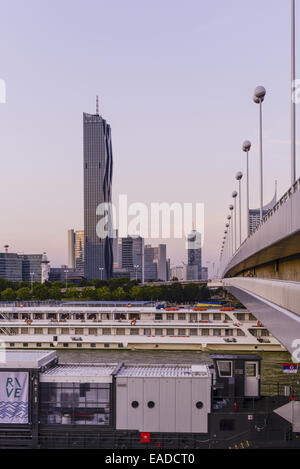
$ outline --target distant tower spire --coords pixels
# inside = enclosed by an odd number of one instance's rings
[[[99,98],[97,94],[96,99],[96,115],[99,115]]]

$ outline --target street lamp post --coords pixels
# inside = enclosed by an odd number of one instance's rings
[[[236,191],[233,191],[232,196],[234,200],[234,230],[235,234],[234,238],[234,250],[236,253],[237,247],[237,237],[236,220],[236,199],[237,195],[238,195]]]
[[[31,293],[33,289],[33,284],[34,274],[35,276],[34,272],[30,272],[31,282]]]
[[[239,183],[239,234],[240,246],[241,246],[242,235],[242,231],[241,214],[241,180],[243,176],[243,173],[241,172],[237,172],[236,177]]]
[[[139,265],[134,265],[135,270],[136,282],[137,280],[137,270],[139,267]]]
[[[65,274],[65,278],[66,290],[67,288],[68,274],[68,270],[64,270]]]
[[[233,253],[232,250],[232,236],[233,238],[232,226],[231,215],[228,215],[227,217],[229,226],[229,230],[230,236],[229,236],[230,252],[230,257],[231,257]]]
[[[231,256],[230,251],[230,235],[231,235],[230,231],[230,227],[229,223],[225,223],[227,224],[225,225],[227,230],[228,235],[227,239],[228,245],[228,258],[230,259]]]
[[[231,227],[232,231],[231,242],[231,246],[232,256],[234,252],[233,243],[233,213],[234,207],[233,205],[229,205],[229,209],[231,213]]]
[[[104,268],[103,267],[99,267],[101,282],[103,279],[103,272]]]
[[[259,164],[260,170],[260,221],[262,220],[263,214],[263,154],[262,131],[262,103],[266,94],[266,89],[262,86],[258,86],[255,90],[253,99],[255,103],[259,104],[259,129],[260,151],[260,166]]]
[[[247,157],[246,160],[246,188],[247,208],[247,236],[251,235],[250,234],[249,215],[249,152],[251,148],[251,142],[247,140],[243,143],[243,151],[246,152]]]

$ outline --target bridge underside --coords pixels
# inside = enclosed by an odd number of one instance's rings
[[[291,354],[296,351],[296,349],[300,347],[300,316],[253,293],[241,288],[233,286],[225,286],[225,288],[243,304],[251,313],[257,317],[272,334]]]

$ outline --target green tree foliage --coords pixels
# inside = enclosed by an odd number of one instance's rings
[[[1,296],[2,300],[7,301],[12,301],[16,299],[16,292],[11,288],[7,288],[1,292]]]
[[[21,287],[23,288],[20,288],[16,291],[17,299],[22,300],[30,300],[32,297],[31,293],[30,288],[26,287]]]
[[[110,289],[106,286],[104,286],[96,290],[97,295],[98,299],[98,300],[103,301],[109,301],[111,298],[111,293]]]

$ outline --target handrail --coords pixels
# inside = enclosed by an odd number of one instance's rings
[[[223,277],[225,272],[228,270],[227,266],[229,266],[236,257],[247,242],[273,215],[293,196],[293,194],[297,192],[300,188],[300,177],[283,195],[267,213],[263,217],[257,225],[250,235],[248,235],[234,253],[228,260],[224,268],[222,268],[222,262],[220,268],[221,277]]]

